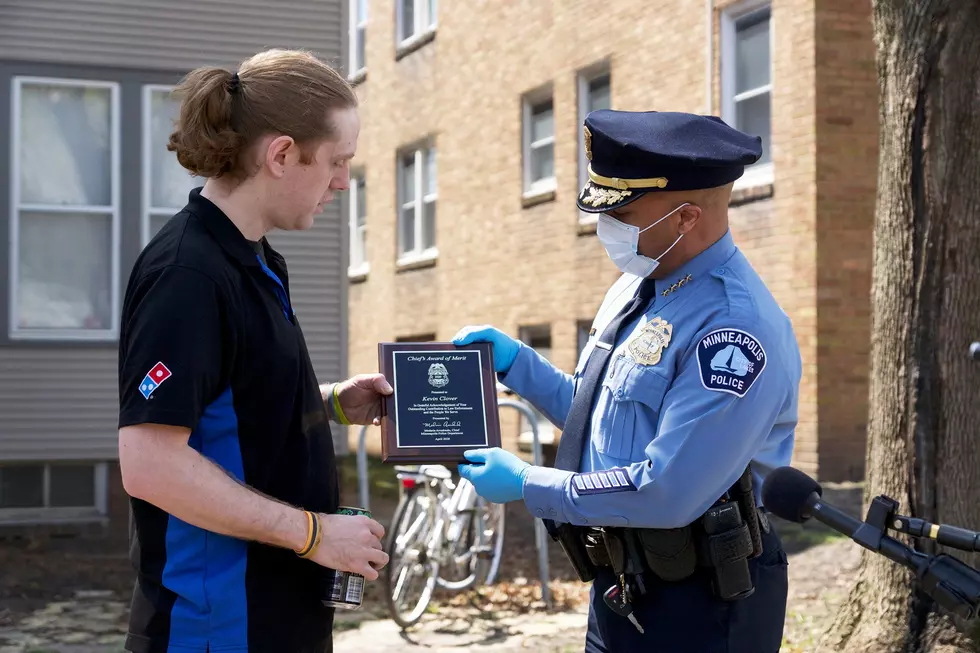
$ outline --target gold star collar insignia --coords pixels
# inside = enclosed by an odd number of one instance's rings
[[[666,297],[673,292],[684,286],[684,285],[692,280],[692,274],[687,274],[686,276],[673,283],[670,287],[664,289],[661,293],[663,297]]]

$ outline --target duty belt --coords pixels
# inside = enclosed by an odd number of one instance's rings
[[[741,557],[752,557],[755,552],[747,524],[745,529],[735,529],[712,546],[706,538],[697,536],[691,527],[675,529],[606,529],[602,527],[579,527],[575,529],[581,539],[588,558],[597,568],[610,568],[612,565],[604,536],[605,530],[619,531],[622,537],[634,537],[642,543],[645,562],[645,571],[653,573],[662,580],[678,580],[686,576],[685,571],[690,568],[690,555],[686,549],[693,549],[697,567],[717,567],[713,560],[729,560]],[[769,533],[771,526],[764,509],[760,507],[756,510],[759,526],[762,532]]]
[[[632,578],[642,584],[644,575],[668,582],[683,580],[701,569],[710,570],[716,594],[724,600],[737,600],[751,595],[754,591],[747,561],[762,554],[761,532],[770,530],[768,518],[756,505],[750,468],[746,469],[736,483],[703,514],[686,527],[669,529],[642,529],[611,527],[579,527],[566,524],[548,526],[552,538],[559,542],[572,564],[580,580],[587,582],[593,580],[599,568],[609,567],[620,580],[624,595],[628,595],[627,579]]]

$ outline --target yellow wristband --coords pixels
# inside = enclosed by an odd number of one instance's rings
[[[333,403],[335,415],[340,423],[344,425],[350,425],[352,424],[346,417],[341,407],[338,392],[339,384],[335,384],[333,388]]]
[[[312,556],[316,550],[321,540],[322,534],[318,517],[314,512],[307,511],[308,521],[310,528],[306,546],[301,550],[296,552],[299,557],[304,558],[308,558]]]

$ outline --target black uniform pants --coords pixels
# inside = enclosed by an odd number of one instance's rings
[[[787,558],[775,530],[771,528],[769,533],[763,533],[763,554],[748,563],[755,590],[752,596],[736,602],[725,602],[714,595],[709,574],[702,571],[678,583],[646,582],[647,594],[633,597],[633,612],[645,631],[642,635],[629,620],[611,611],[602,598],[604,592],[619,580],[607,568],[600,573],[593,583],[585,653],[778,653],[781,645],[787,598]]]

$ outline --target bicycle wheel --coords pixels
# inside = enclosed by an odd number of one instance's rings
[[[506,514],[506,504],[497,504],[487,501],[481,497],[478,497],[476,506],[477,512],[481,517],[478,521],[482,527],[481,544],[477,552],[477,557],[481,560],[480,571],[480,579],[483,584],[490,585],[494,583],[499,569],[505,536]]]
[[[448,526],[445,538],[442,542],[441,561],[437,583],[439,587],[453,591],[461,591],[469,588],[477,582],[480,576],[479,565],[480,561],[474,548],[479,542],[479,529],[475,506],[477,496],[471,482],[461,481],[456,490],[458,500],[457,511]]]
[[[386,538],[385,551],[389,556],[389,563],[385,568],[384,576],[386,601],[390,615],[402,628],[408,628],[419,620],[430,602],[438,573],[437,561],[429,559],[427,552],[428,544],[433,528],[435,506],[431,505],[430,497],[421,489],[415,488],[405,494],[396,509],[391,528]]]
[[[447,550],[443,563],[439,569],[438,586],[455,591],[466,590],[477,584],[493,584],[499,570],[505,533],[505,506],[487,501],[474,492],[469,500],[473,504],[468,508],[462,509],[456,518],[458,522],[458,532],[465,533],[458,541],[445,543]]]

